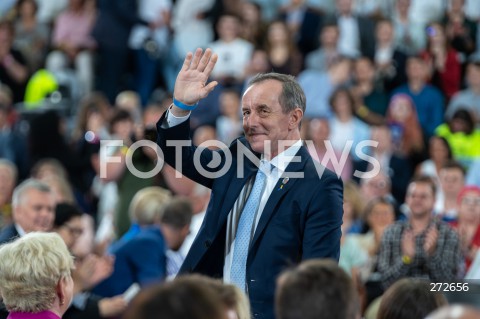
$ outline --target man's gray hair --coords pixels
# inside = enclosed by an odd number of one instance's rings
[[[279,102],[282,107],[283,112],[287,113],[299,107],[305,114],[306,104],[306,98],[303,90],[297,81],[296,81],[294,76],[290,75],[276,73],[270,72],[272,73],[266,73],[258,74],[251,79],[248,85],[249,87],[255,84],[269,80],[273,80],[278,81],[282,83],[282,94],[280,95]]]
[[[13,193],[12,200],[12,207],[16,207],[21,204],[24,199],[25,194],[30,190],[33,189],[43,193],[49,193],[51,192],[51,188],[46,184],[36,179],[31,178],[26,180],[16,187]]]

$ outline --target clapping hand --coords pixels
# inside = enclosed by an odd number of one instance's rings
[[[402,254],[412,258],[415,256],[415,236],[412,231],[411,229],[406,229],[408,230],[405,230],[402,236],[401,246],[402,252]]]
[[[436,227],[435,226],[431,226],[427,231],[425,238],[424,244],[423,246],[424,250],[427,254],[429,256],[433,255],[436,249],[437,242],[438,236],[438,231]]]
[[[176,80],[174,90],[174,98],[181,103],[188,105],[195,105],[199,100],[204,98],[214,89],[218,82],[214,81],[207,84],[206,83],[215,65],[218,58],[217,54],[213,54],[210,49],[206,49],[204,53],[199,47],[194,54],[189,52],[186,57]],[[172,110],[174,115],[186,115],[188,112],[179,108],[174,106]]]

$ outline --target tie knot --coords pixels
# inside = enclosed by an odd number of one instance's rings
[[[261,160],[260,162],[259,171],[263,172],[266,175],[272,174],[271,173],[274,167],[272,164],[265,160]]]

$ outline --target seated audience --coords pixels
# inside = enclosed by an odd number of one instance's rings
[[[428,65],[429,71],[429,81],[443,92],[448,102],[455,93],[459,91],[461,83],[461,65],[457,51],[452,47],[451,47],[446,35],[444,26],[439,23],[432,23],[426,28],[427,38],[427,45],[425,50],[420,53],[420,55]]]
[[[47,63],[52,66],[53,73],[65,72],[65,69],[69,69],[69,65],[74,65],[77,79],[80,87],[80,94],[91,93],[93,86],[93,56],[92,51],[95,46],[95,42],[90,33],[91,33],[95,20],[95,12],[91,11],[86,5],[86,1],[80,0],[69,0],[68,7],[57,16],[54,26],[52,40],[52,44],[55,50],[49,54]]]
[[[475,186],[465,186],[458,195],[458,218],[456,222],[452,223],[452,225],[457,231],[459,236],[462,253],[465,259],[465,272],[467,272],[476,256],[479,248],[480,248],[480,188]]]
[[[25,91],[25,87],[29,76],[29,73],[26,60],[20,51],[16,50],[12,46],[14,39],[14,28],[11,22],[7,21],[0,21],[0,82],[4,85],[8,86],[11,90],[13,103],[18,103],[23,101]]]
[[[353,86],[351,87],[351,91],[355,99],[355,103],[357,104],[356,115],[366,122],[372,125],[385,124],[385,117],[388,105],[389,98],[382,85],[377,78],[373,61],[368,57],[361,57],[356,59],[353,66]]]
[[[422,153],[424,149],[424,140],[421,128],[417,116],[416,107],[411,99],[408,95],[400,93],[391,97],[386,116],[387,123],[390,128],[392,136],[392,141],[395,151],[407,157]]]
[[[203,281],[199,281],[193,278],[188,277],[184,277],[161,285],[156,285],[141,291],[132,303],[123,317],[125,319],[158,319],[158,317],[172,319],[225,319],[225,307],[220,296],[213,287],[205,285]]]
[[[339,30],[337,24],[331,23],[326,23],[322,26],[319,37],[320,47],[316,50],[311,52],[306,56],[305,63],[305,69],[316,70],[322,72],[326,72],[329,67],[333,64],[336,59],[340,57],[340,55],[337,49],[337,46],[339,34]]]
[[[466,178],[466,184],[469,185],[475,185],[479,187],[480,187],[480,174],[477,173],[480,172],[480,159],[476,159],[478,160],[474,161],[468,171]]]
[[[214,52],[218,54],[218,60],[215,68],[211,75],[213,79],[218,81],[221,84],[240,84],[243,80],[244,74],[244,70],[248,63],[253,51],[253,45],[249,42],[240,38],[240,18],[231,14],[223,14],[219,19],[216,28],[219,36],[218,40],[208,45],[212,50]]]
[[[401,319],[424,318],[433,311],[447,304],[447,300],[443,294],[439,292],[431,292],[430,290],[431,286],[429,282],[423,280],[407,278],[404,278],[393,284],[385,293],[382,297],[377,315],[377,319]]]
[[[216,124],[217,135],[219,140],[224,143],[228,146],[230,143],[241,135],[243,130],[242,123],[242,119],[239,111],[241,103],[241,98],[237,90],[225,88],[220,95],[219,99],[220,103],[220,109],[221,115],[217,117]]]
[[[12,199],[12,211],[13,223],[0,231],[0,244],[8,242],[31,232],[38,231],[44,232],[51,231],[55,217],[54,210],[55,203],[53,194],[49,187],[44,183],[34,179],[28,179],[15,188]]]
[[[436,191],[439,196],[436,200],[435,207],[435,214],[445,221],[452,221],[456,220],[458,207],[457,203],[458,197],[462,189],[465,185],[465,170],[458,162],[450,161],[443,165],[439,173],[440,191]]]
[[[475,159],[480,158],[480,133],[480,129],[476,127],[472,114],[468,111],[464,109],[460,109],[455,112],[450,120],[436,128],[435,133],[439,136],[444,137],[448,142],[452,149],[452,153],[455,159],[461,162],[467,169],[469,166]]]
[[[307,102],[306,107],[305,118],[326,117],[331,116],[331,108],[329,104],[329,100],[334,91],[347,83],[350,77],[351,60],[342,57],[334,61],[324,72],[320,71],[307,69],[300,73],[298,77],[298,81],[305,93]]]
[[[16,112],[12,104],[11,91],[6,85],[1,84],[3,82],[0,78],[0,159],[1,158],[11,161],[17,166],[19,180],[27,177],[30,163],[29,162],[29,156],[27,139],[24,134],[15,128],[15,125],[11,118],[13,114],[14,117]]]
[[[443,281],[454,280],[457,276],[461,262],[460,242],[457,234],[449,225],[434,218],[433,214],[436,190],[435,183],[428,177],[420,176],[413,179],[407,188],[406,203],[409,209],[409,215],[407,220],[397,222],[388,228],[383,235],[379,253],[378,266],[384,287],[387,288],[399,279],[406,277],[427,278],[433,281]]]
[[[395,32],[395,41],[398,49],[409,55],[414,55],[424,48],[426,43],[424,28],[423,24],[413,21],[410,12],[410,8],[411,0],[396,0],[393,15],[393,24]]]
[[[83,258],[75,258],[75,268],[72,272],[72,276],[74,283],[74,293],[73,302],[64,315],[62,319],[78,319],[82,317],[92,319],[108,318],[118,316],[125,310],[127,303],[122,296],[118,296],[110,298],[100,298],[87,292],[92,287],[111,273],[113,264],[113,259],[106,257],[100,257],[92,254]],[[82,218],[84,214],[74,205],[67,203],[57,203],[55,211],[54,231],[60,235],[70,252],[84,231],[84,226]]]
[[[0,246],[0,292],[7,309],[10,313],[9,319],[29,318],[42,319],[60,319],[71,303],[73,294],[73,281],[70,273],[74,266],[73,259],[61,237],[57,234],[47,233],[31,233],[11,243]]]
[[[15,164],[5,159],[0,159],[0,229],[12,222],[12,199],[13,191],[16,185],[17,181],[17,176],[18,172]]]
[[[229,319],[251,319],[252,317],[250,309],[250,304],[248,299],[244,292],[236,286],[232,284],[224,284],[221,280],[199,275],[189,275],[188,277],[184,276],[179,278],[183,280],[190,280],[205,284],[203,285],[211,288],[220,295],[221,301],[225,307],[226,313],[226,317]]]
[[[365,207],[365,199],[361,193],[356,183],[352,181],[348,181],[344,183],[344,198],[343,207],[344,211],[342,229],[344,233],[361,233],[363,225],[362,223],[361,214]]]
[[[470,19],[470,12],[468,12],[469,8],[465,4],[468,2],[473,2],[475,1],[463,0],[450,0],[442,22],[445,26],[446,36],[449,43],[458,53],[461,61],[465,61],[466,58],[476,50],[477,28],[477,21]]]
[[[437,88],[427,83],[428,75],[428,66],[426,62],[420,58],[415,56],[412,56],[407,59],[406,69],[407,79],[407,83],[396,88],[391,94],[404,93],[410,96],[416,108],[418,119],[424,136],[427,140],[433,135],[436,128],[443,122],[444,106],[445,105],[443,93]]]
[[[382,237],[384,232],[387,227],[394,223],[395,219],[395,208],[390,199],[384,197],[380,197],[372,200],[368,203],[363,215],[368,230],[367,233],[347,235],[344,246],[347,247],[350,245],[363,252],[366,257],[362,265],[358,269],[360,284],[363,284],[365,288],[364,305],[367,306],[376,298],[380,296],[384,291],[382,286],[380,273],[378,271],[378,256]],[[340,259],[342,259],[342,251]]]
[[[438,199],[441,191],[439,177],[439,173],[444,164],[451,160],[452,160],[452,154],[450,146],[445,138],[436,136],[432,136],[429,141],[428,146],[428,159],[427,159],[419,164],[416,170],[417,174],[421,175],[425,175],[431,177],[437,185],[437,192],[436,196],[438,201]]]
[[[111,254],[115,256],[114,269],[112,274],[96,286],[93,292],[101,296],[110,297],[123,293],[134,283],[138,283],[141,287],[164,280],[166,275],[166,256],[167,242],[166,237],[162,234],[159,223],[163,216],[167,204],[170,200],[170,193],[159,187],[148,187],[137,192],[131,202],[129,211],[134,224],[124,236],[109,249]]]
[[[480,57],[475,60],[471,60],[467,65],[465,78],[466,84],[466,88],[456,93],[452,98],[449,103],[447,108],[446,113],[447,120],[450,120],[456,111],[462,108],[466,108],[474,114],[475,123],[480,123]]]
[[[266,35],[265,50],[268,56],[268,61],[272,68],[270,71],[285,74],[289,74],[296,76],[299,74],[302,68],[303,60],[302,56],[298,50],[289,29],[288,28],[286,23],[282,21],[274,21],[268,26]]]
[[[17,2],[16,7],[15,36],[13,46],[21,52],[25,58],[31,73],[35,72],[43,65],[48,47],[50,32],[48,25],[39,21],[36,15],[38,7],[37,1],[33,0],[22,0]]]
[[[328,119],[324,118],[313,118],[308,124],[308,138],[313,144],[311,148],[308,144],[310,141],[307,142],[308,149],[311,156],[325,167],[336,173],[337,175],[341,177],[344,182],[350,180],[352,176],[352,162],[350,152],[346,151],[338,151],[333,148],[329,139],[330,137],[330,124]]]
[[[409,181],[412,175],[412,169],[408,160],[405,155],[395,150],[392,139],[392,134],[389,126],[385,125],[376,126],[371,129],[371,140],[378,142],[377,147],[372,147],[370,156],[377,160],[380,165],[379,169],[384,175],[389,177],[392,182],[391,185],[391,193],[397,203],[403,203],[405,196],[405,192]],[[361,171],[372,171],[371,163],[364,161],[357,161],[356,164],[357,168]]]
[[[350,91],[343,87],[335,90],[330,97],[329,102],[332,116],[330,119],[330,141],[334,149],[339,152],[344,152],[349,142],[351,147],[349,150],[353,160],[358,160],[357,149],[357,145],[362,142],[369,139],[371,132],[369,126],[355,116],[355,101]]]
[[[275,300],[275,305],[276,317],[279,319],[315,319],[319,318],[340,319],[360,319],[360,312],[357,293],[353,282],[349,276],[332,260],[311,260],[303,262],[295,268],[284,272],[277,280],[277,284]]]
[[[190,200],[186,198],[176,197],[171,200],[167,205],[163,214],[160,218],[160,225],[161,231],[165,239],[167,245],[166,260],[166,278],[176,276],[186,256],[180,250],[186,238],[190,231],[190,226],[192,218],[193,208]]]
[[[360,189],[362,198],[365,203],[367,203],[374,199],[382,197],[388,198],[394,205],[398,205],[396,201],[392,195],[391,191],[392,187],[392,182],[389,176],[387,176],[382,170],[378,174],[371,178],[360,178]]]
[[[386,92],[391,92],[393,89],[406,82],[405,68],[407,57],[408,56],[397,48],[395,40],[395,30],[392,21],[385,19],[377,22],[375,33],[376,45],[374,55],[372,56],[376,69],[376,75],[382,83]]]

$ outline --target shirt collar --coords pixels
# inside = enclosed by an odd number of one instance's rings
[[[294,157],[298,152],[302,146],[302,140],[297,140],[296,142],[273,158],[269,163],[275,167],[278,171],[279,175],[283,174],[285,171],[287,167],[292,161]],[[263,154],[261,160],[264,161],[269,162],[264,159]]]
[[[19,224],[15,223],[14,225],[20,237],[23,237],[26,233],[25,231]]]

